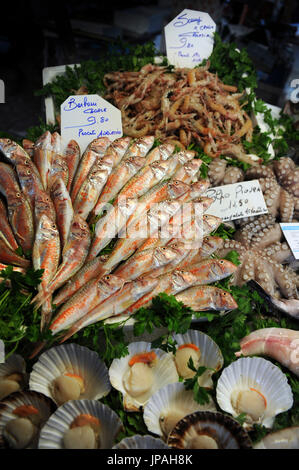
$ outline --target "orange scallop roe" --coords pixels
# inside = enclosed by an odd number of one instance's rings
[[[155,352],[153,351],[149,351],[151,352],[141,353],[137,354],[132,357],[129,362],[129,366],[131,367],[135,364],[138,363],[144,363],[149,364],[154,361],[157,357]]]
[[[84,382],[81,376],[71,373],[65,372],[67,373],[64,373],[65,376],[73,378],[78,380],[82,387],[83,389],[84,383]]]
[[[37,408],[36,408],[32,405],[24,405],[17,407],[14,411],[13,409],[13,414],[14,414],[20,417],[24,417],[23,418],[31,415],[35,415],[39,414],[39,412]]]
[[[100,426],[100,421],[95,417],[89,414],[80,414],[75,418],[70,427],[72,429],[76,427],[79,427],[87,425]]]
[[[187,344],[180,345],[178,348],[178,350],[186,348],[190,348],[195,350],[198,351],[199,351],[199,349],[195,344],[191,343],[185,343]]]
[[[264,395],[259,391],[254,388],[250,388],[250,390],[255,392],[261,396],[264,401],[265,409],[267,406],[267,401]]]

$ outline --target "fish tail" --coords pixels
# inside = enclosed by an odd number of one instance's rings
[[[38,355],[45,346],[48,343],[45,341],[39,341],[33,346],[35,346],[33,350],[33,351],[29,357],[29,359],[32,359]]]
[[[41,315],[41,323],[40,328],[41,332],[43,331],[50,322],[52,315],[52,311],[51,298],[48,298],[42,306]]]

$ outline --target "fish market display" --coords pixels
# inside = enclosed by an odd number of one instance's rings
[[[154,135],[145,135],[139,138],[123,137],[111,142],[106,137],[93,139],[81,156],[77,143],[72,139],[64,151],[60,134],[47,131],[34,143],[25,141],[25,149],[9,139],[0,139],[0,148],[6,163],[0,162],[0,189],[6,203],[0,206],[3,216],[0,243],[0,262],[26,268],[31,264],[36,269],[43,269],[39,291],[32,301],[37,309],[41,308],[41,331],[49,330],[53,335],[65,330],[62,342],[86,326],[122,314],[129,317],[142,306],[149,305],[154,297],[161,292],[176,295],[189,288],[201,285],[202,292],[197,291],[197,300],[204,293],[203,286],[228,277],[237,269],[230,261],[210,258],[223,241],[209,235],[221,225],[221,219],[205,213],[213,200],[203,196],[210,184],[208,179],[200,179],[200,169],[203,163],[193,150],[178,150],[173,142],[165,140],[156,146]],[[196,309],[219,309],[223,311],[236,307],[231,298],[220,290],[207,290]],[[115,245],[108,255],[101,255],[111,242]],[[223,86],[215,82],[212,87]],[[207,71],[207,78],[210,84],[210,76]]]
[[[124,134],[138,138],[151,134],[162,141],[170,142],[185,148],[194,140],[198,141],[207,155],[217,157],[221,154],[228,155],[255,166],[260,162],[257,157],[246,153],[242,141],[243,136],[248,141],[252,140],[253,125],[250,118],[239,103],[242,93],[237,93],[237,87],[225,85],[217,76],[208,71],[209,64],[192,69],[178,68],[169,73],[166,67],[157,65],[147,64],[138,72],[112,72],[105,75],[104,82],[106,89],[105,98],[114,104],[121,110]]]

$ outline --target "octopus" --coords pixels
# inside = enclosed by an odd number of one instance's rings
[[[210,163],[208,175],[212,186],[231,184],[246,180],[258,179],[260,184],[269,214],[276,218],[282,222],[290,222],[299,218],[299,170],[292,159],[288,157],[283,157],[279,160],[275,161],[269,165],[258,166],[252,167],[245,172],[241,168],[233,166],[229,166],[225,159],[216,158]],[[246,219],[241,224],[247,223],[255,219]]]
[[[256,281],[262,288],[267,293],[274,298],[298,299],[298,295],[297,288],[299,284],[299,280],[295,272],[291,269],[283,264],[288,262],[292,258],[292,254],[286,242],[281,242],[282,233],[279,224],[275,222],[275,218],[272,214],[257,217],[253,222],[246,223],[236,231],[234,240],[225,240],[223,247],[216,253],[222,257],[226,256],[231,250],[236,250],[239,254],[240,265],[232,277],[231,284],[241,286],[251,280]]]

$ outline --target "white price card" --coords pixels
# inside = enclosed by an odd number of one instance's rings
[[[299,224],[297,223],[280,223],[281,228],[285,238],[295,258],[295,259],[299,259]]]
[[[4,363],[5,361],[5,350],[4,343],[1,339],[0,342],[0,363]]]
[[[73,95],[68,97],[61,106],[61,134],[64,144],[73,139],[77,141],[80,147],[82,154],[90,142],[95,139],[101,137],[107,137],[112,141],[123,136],[121,115],[121,111],[98,95],[95,94],[91,95]]]
[[[252,180],[208,189],[205,196],[215,199],[208,210],[209,214],[222,218],[223,222],[268,213],[268,211],[260,185],[258,180]]]
[[[165,37],[167,56],[169,63],[177,67],[183,67],[192,68],[199,64],[205,59],[209,58],[213,50],[214,42],[213,36],[216,30],[216,24],[208,13],[187,9],[185,9],[165,27]]]

